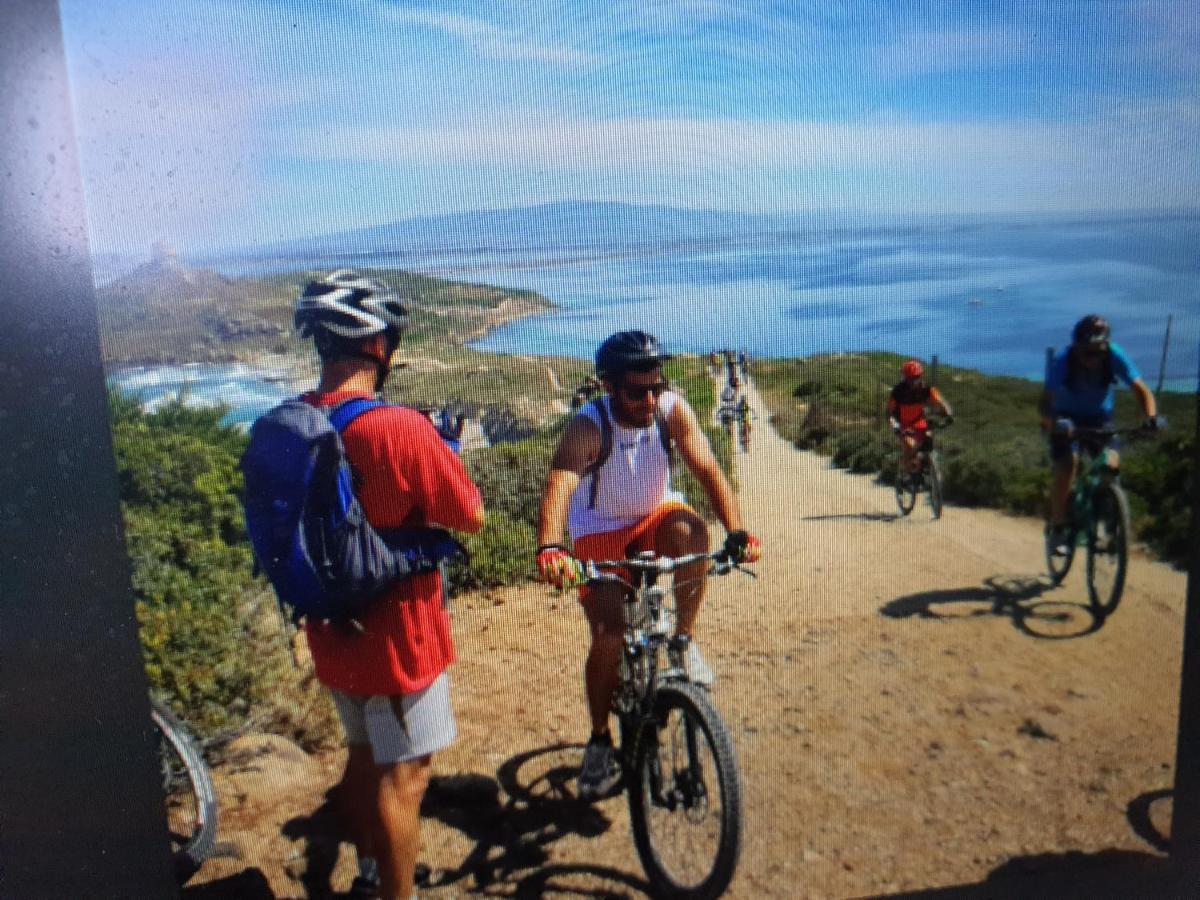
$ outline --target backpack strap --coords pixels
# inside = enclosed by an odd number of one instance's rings
[[[356,418],[371,410],[386,405],[379,400],[364,398],[352,398],[341,403],[328,412],[328,418],[335,429],[340,435]]]
[[[611,456],[613,441],[613,434],[611,421],[603,402],[603,396],[591,401],[591,405],[596,409],[601,433],[601,443],[597,458],[585,468],[583,476],[592,475],[589,498],[589,508],[594,509],[598,495],[599,477],[599,471]]]

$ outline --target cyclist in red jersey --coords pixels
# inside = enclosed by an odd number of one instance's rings
[[[419,841],[419,808],[430,777],[432,753],[451,744],[456,734],[446,669],[454,659],[454,648],[438,572],[409,577],[378,598],[360,617],[361,631],[323,622],[306,622],[305,629],[318,679],[329,689],[347,736],[349,755],[337,796],[359,856],[359,872],[349,896],[407,900],[411,895]],[[436,524],[463,531],[476,532],[485,521],[480,495],[457,455],[444,442],[427,417],[415,409],[385,405],[360,415],[341,434],[355,476],[356,492],[370,523],[380,530]],[[302,397],[315,406],[331,407],[354,397],[373,397],[382,387],[409,319],[404,305],[385,285],[343,270],[309,283],[296,303],[295,324],[302,336],[312,338],[322,363],[318,388]]]
[[[902,380],[893,387],[887,403],[887,412],[892,430],[900,442],[902,468],[910,476],[916,473],[918,467],[917,450],[928,436],[929,426],[926,416],[927,407],[934,406],[948,421],[953,419],[952,410],[936,388],[925,383],[923,366],[919,361],[912,359],[904,363],[901,369]]]

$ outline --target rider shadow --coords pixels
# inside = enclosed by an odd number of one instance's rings
[[[870,512],[861,512],[857,513],[831,514],[801,517],[801,521],[815,521],[846,520],[892,522],[902,518],[896,513]]]
[[[495,778],[474,774],[433,778],[421,808],[422,816],[434,818],[464,834],[474,845],[458,866],[433,872],[427,886],[438,887],[471,878],[477,891],[501,884],[514,889],[505,895],[521,898],[541,897],[548,892],[593,897],[642,896],[650,889],[648,883],[635,875],[601,865],[549,863],[551,856],[548,846],[570,835],[594,837],[606,832],[613,823],[595,805],[579,800],[573,792],[581,745],[560,743],[518,754],[500,765]],[[571,886],[572,875],[608,883],[602,887]]]
[[[304,840],[303,856],[305,860],[305,867],[298,877],[305,890],[305,897],[318,898],[335,896],[331,884],[332,876],[338,860],[340,845],[346,838],[344,825],[336,809],[335,794],[339,787],[335,786],[325,793],[325,802],[309,815],[293,817],[282,826],[281,833],[292,840]]]
[[[984,580],[983,586],[923,592],[897,598],[880,607],[880,614],[890,618],[906,618],[915,617],[938,620],[969,619],[988,616],[1009,618],[1017,629],[1031,637],[1048,640],[1065,640],[1087,636],[1099,630],[1106,620],[1089,605],[1061,600],[1036,600],[1055,586],[1046,576],[994,575]]]

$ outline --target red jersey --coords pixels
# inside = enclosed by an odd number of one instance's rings
[[[888,401],[888,413],[896,418],[903,429],[927,430],[926,409],[929,404],[942,402],[941,397],[936,388],[926,385],[922,382],[912,383],[900,382],[893,388]]]
[[[482,501],[460,458],[443,442],[428,419],[416,410],[390,406],[368,411],[353,421],[341,435],[355,479],[355,488],[369,522],[377,528],[415,527],[434,524],[460,530],[472,530]],[[409,694],[425,689],[455,658],[448,613],[443,607],[441,578],[436,572],[407,578],[372,603],[359,619],[364,629],[361,633],[325,623],[306,623],[305,628],[318,679],[325,685],[359,696]],[[301,398],[316,406],[332,406],[363,394],[355,392],[311,393]]]

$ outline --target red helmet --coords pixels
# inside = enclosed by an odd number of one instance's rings
[[[901,370],[902,376],[907,379],[915,379],[920,378],[923,374],[923,365],[918,361],[914,359],[906,362],[902,365]]]

